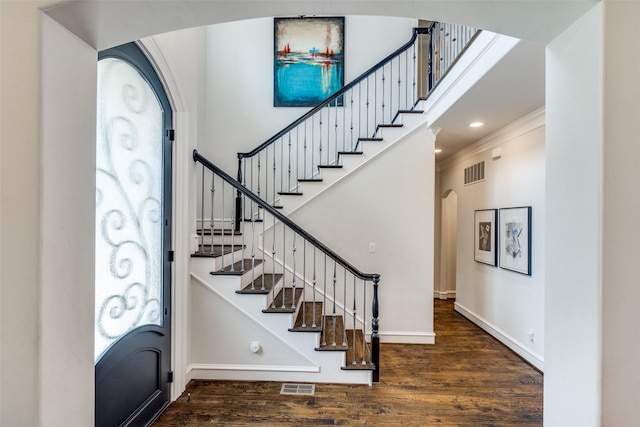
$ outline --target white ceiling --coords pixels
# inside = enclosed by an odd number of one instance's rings
[[[449,109],[432,124],[432,128],[441,128],[436,139],[436,147],[443,149],[442,153],[436,155],[436,161],[442,161],[468,145],[485,137],[544,105],[545,99],[545,46],[528,42],[521,42],[513,49],[491,70],[486,74]],[[484,126],[470,129],[469,124],[475,121],[483,122]]]

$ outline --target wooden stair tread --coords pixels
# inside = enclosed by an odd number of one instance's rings
[[[302,179],[298,179],[298,182],[321,182],[324,180],[321,178],[306,178]]]
[[[337,169],[342,168],[342,165],[319,165],[316,167],[321,168],[325,168],[329,169],[329,168],[333,169]]]
[[[295,288],[295,299],[293,296],[293,288],[287,287],[280,290],[273,302],[273,303],[269,305],[269,308],[262,310],[265,313],[294,313],[296,310],[297,304],[300,299],[302,295],[302,288]],[[284,298],[284,309],[283,306],[283,296]]]
[[[301,196],[304,194],[300,192],[278,192],[278,195],[286,195]]]
[[[322,302],[316,302],[314,307],[314,302],[303,302],[298,312],[298,315],[293,327],[289,329],[289,331],[296,332],[322,332],[322,317],[323,313]],[[303,315],[304,317],[304,326],[303,326]],[[315,318],[315,327],[313,326],[314,322]]]
[[[371,358],[371,354],[368,342],[364,347],[364,357],[366,362],[362,364],[363,356],[363,331],[360,329],[355,330],[355,350],[354,348],[353,341],[354,329],[346,329],[348,345],[349,349],[347,349],[345,366],[341,369],[348,370],[372,370],[376,367],[370,362]],[[355,351],[355,365],[354,362],[354,349]]]
[[[243,294],[267,294],[273,289],[273,285],[279,282],[283,275],[279,274],[266,273],[261,275],[254,279],[254,281],[246,286],[242,290],[236,291],[236,293]],[[263,286],[263,278],[264,280],[264,289]]]
[[[361,151],[339,151],[338,154],[341,155],[361,155],[364,153]]]
[[[224,234],[226,236],[236,235],[240,235],[243,233],[240,231],[238,231],[230,229],[225,229],[223,230],[214,228],[213,233],[214,235],[219,236]],[[198,235],[211,236],[211,228],[203,228],[205,229],[200,228],[202,229],[197,229],[196,232]]]
[[[424,112],[424,110],[400,110],[399,109],[398,114],[423,114]]]
[[[237,261],[233,264],[225,267],[224,268],[214,272],[209,273],[215,275],[241,275],[249,271],[252,267],[252,259],[245,259],[243,260]],[[254,262],[254,266],[258,266],[262,263],[262,259],[255,259]]]
[[[397,123],[393,123],[389,124],[382,124],[378,125],[378,128],[400,128],[404,126],[403,124]]]
[[[377,137],[365,137],[361,138],[358,138],[358,141],[369,141],[378,142],[383,141],[383,138]]]
[[[251,219],[253,218],[246,218],[242,221],[247,222],[263,222],[263,219],[257,218]]]
[[[234,244],[232,248],[232,244],[225,244],[224,246],[217,244],[212,246],[211,244],[207,244],[203,245],[199,245],[199,250],[190,256],[195,257],[210,257],[214,258],[219,257],[223,255],[227,255],[233,252],[244,249],[243,245],[239,244]]]
[[[345,345],[344,336],[344,323],[342,315],[327,315],[323,317],[323,325],[322,323],[323,330],[320,341],[320,346],[315,350],[324,351],[346,351],[349,347]]]

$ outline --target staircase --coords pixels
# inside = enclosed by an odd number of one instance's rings
[[[237,179],[232,178],[194,150],[194,160],[201,165],[198,234],[198,248],[192,259],[192,276],[197,285],[192,294],[192,304],[204,318],[193,319],[192,378],[262,379],[367,384],[378,381],[380,370],[378,299],[379,275],[360,271],[289,218],[292,213],[427,124],[422,108],[424,94],[437,83],[432,73],[420,73],[423,68],[418,62],[425,54],[421,35],[431,36],[437,27],[435,22],[430,28],[417,29],[409,42],[350,84],[251,152],[238,154],[239,164]],[[438,47],[427,44],[429,58],[437,56]],[[469,43],[476,30],[469,29],[461,43]],[[215,337],[214,343],[197,341],[202,336]],[[225,362],[209,366],[200,360],[215,360]],[[224,351],[218,351],[216,344],[224,346]]]

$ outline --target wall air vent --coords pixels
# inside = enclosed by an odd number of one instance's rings
[[[484,181],[485,177],[485,162],[483,161],[468,167],[464,169],[464,185],[468,185],[483,181]]]

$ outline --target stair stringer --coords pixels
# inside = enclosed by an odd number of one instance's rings
[[[208,264],[199,259],[192,259],[191,286],[192,300],[191,319],[192,343],[191,362],[188,368],[188,379],[253,380],[322,382],[354,384],[371,384],[372,378],[371,371],[350,371],[341,369],[345,364],[345,351],[314,351],[319,344],[320,337],[319,333],[287,331],[292,324],[294,314],[284,313],[263,313],[261,309],[266,308],[267,296],[238,294],[235,291],[240,289],[241,277],[228,275],[218,276],[209,275]],[[213,339],[222,336],[222,340],[213,345],[227,345],[225,353],[239,352],[243,363],[232,363],[226,359],[221,362],[212,356],[209,360],[203,360],[202,342],[194,342],[203,339],[203,335]],[[262,355],[264,360],[275,355],[280,362],[273,365],[254,363],[242,355],[252,356],[249,346],[254,340],[265,344],[262,354],[255,355],[257,361]],[[235,322],[223,319],[224,323],[215,317],[216,309],[218,314],[222,311],[234,313]],[[194,319],[211,323],[211,329],[203,331],[200,325],[194,325]],[[251,327],[249,332],[237,329],[248,323]],[[224,327],[214,328],[218,324],[224,324]],[[193,301],[195,295],[199,300]]]
[[[381,155],[398,143],[406,139],[423,127],[427,126],[427,118],[426,114],[410,113],[401,113],[398,119],[406,123],[401,127],[395,128],[380,128],[378,134],[382,137],[382,141],[360,141],[360,148],[363,154],[359,155],[343,155],[341,159],[342,168],[330,169],[323,169],[320,174],[322,182],[305,182],[299,183],[299,190],[303,196],[296,196],[280,195],[280,202],[283,207],[281,211],[284,215],[289,216],[357,171],[373,159]]]

